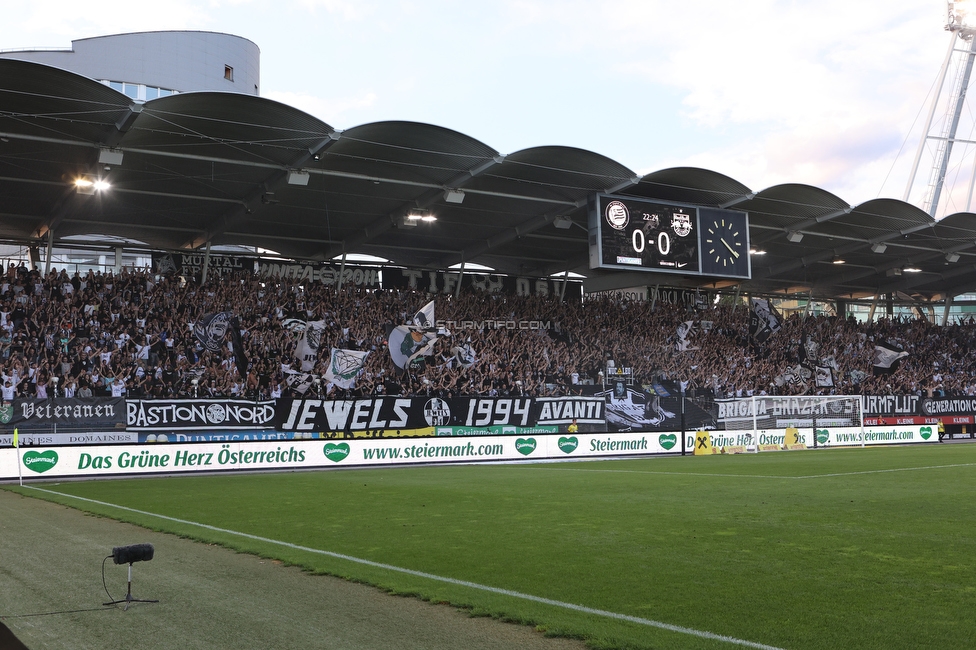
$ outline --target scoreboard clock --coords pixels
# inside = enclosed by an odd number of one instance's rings
[[[703,275],[740,278],[751,278],[751,269],[749,253],[750,249],[747,214],[741,212],[714,209],[700,208],[701,224],[701,262]]]
[[[748,216],[742,212],[651,201],[643,199],[599,194],[591,204],[589,219],[590,247],[590,268],[633,270],[738,278],[750,278]]]

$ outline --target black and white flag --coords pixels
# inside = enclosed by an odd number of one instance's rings
[[[298,336],[295,348],[295,357],[299,362],[302,370],[307,372],[314,369],[318,356],[318,351],[325,326],[325,320],[311,321],[305,321],[293,318],[289,318],[282,321],[282,326]]]
[[[680,323],[676,329],[676,351],[684,351],[701,349],[697,346],[691,346],[691,343],[688,339],[688,337],[694,329],[694,321],[686,321],[681,323]]]
[[[817,387],[834,387],[833,373],[831,368],[826,366],[817,366],[815,370],[815,383]]]
[[[204,315],[193,325],[193,334],[208,351],[219,352],[226,336],[231,327],[233,312],[226,311]]]
[[[873,359],[873,374],[880,375],[890,374],[896,371],[902,359],[910,355],[899,346],[880,339],[876,344]]]
[[[752,310],[750,314],[749,329],[750,336],[754,338],[757,343],[763,343],[774,333],[780,330],[781,326],[781,320],[780,316],[773,305],[767,299],[757,298],[751,298]]]
[[[343,389],[350,389],[354,387],[357,378],[364,368],[365,359],[369,352],[333,348],[331,351],[330,362],[325,374],[326,380]]]

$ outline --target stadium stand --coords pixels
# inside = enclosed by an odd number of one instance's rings
[[[295,355],[299,334],[286,327],[286,320],[324,321],[324,329],[309,374],[323,378],[332,348],[370,352],[354,387],[346,390],[322,381],[302,388],[324,397],[379,394],[429,395],[563,395],[581,391],[584,384],[602,383],[608,360],[632,370],[635,384],[676,386],[695,396],[724,397],[772,394],[974,395],[976,388],[971,350],[976,346],[976,327],[971,323],[940,327],[923,320],[879,320],[871,324],[831,317],[791,315],[763,343],[750,330],[750,309],[743,301],[679,306],[601,297],[585,301],[471,292],[448,296],[398,290],[335,289],[321,284],[263,280],[247,272],[212,278],[206,283],[126,268],[117,275],[90,272],[83,276],[54,269],[44,278],[40,271],[10,265],[0,285],[0,351],[4,402],[17,397],[125,396],[146,398],[223,396],[261,398],[295,395],[289,380],[300,368]],[[439,322],[470,324],[438,338],[422,367],[399,373],[386,349],[386,326],[408,323],[417,309],[434,298]],[[207,350],[193,333],[193,325],[216,311],[236,314],[248,363],[246,374],[238,372],[230,336],[214,351]],[[875,368],[876,347],[883,342],[907,352],[892,368]],[[458,363],[453,349],[463,342],[474,353],[474,364]],[[538,322],[538,327],[483,326],[487,322]]]

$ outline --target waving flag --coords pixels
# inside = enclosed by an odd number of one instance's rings
[[[419,331],[408,326],[398,326],[390,329],[388,336],[388,346],[394,365],[401,371],[413,366],[420,366],[423,362],[422,357],[432,354],[433,347],[437,339],[436,335]]]
[[[880,375],[891,374],[897,370],[903,358],[910,355],[898,345],[885,341],[879,341],[875,347],[873,361],[873,371],[875,375]]]
[[[332,348],[330,362],[324,376],[330,382],[343,389],[350,389],[354,387],[357,378],[364,368],[366,356],[370,353],[366,351],[343,350]]]
[[[770,336],[781,328],[781,318],[773,305],[766,299],[756,298],[752,298],[752,311],[750,315],[749,328],[749,334],[755,339],[757,343],[764,343]]]
[[[212,352],[219,352],[227,333],[231,328],[231,322],[234,317],[232,312],[226,311],[205,315],[194,324],[193,331],[194,335],[206,349]]]

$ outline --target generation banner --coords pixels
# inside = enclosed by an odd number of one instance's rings
[[[244,470],[306,469],[357,466],[382,466],[419,464],[635,456],[680,452],[677,434],[593,434],[510,436],[490,439],[476,437],[387,440],[354,439],[337,441],[305,440],[148,445],[81,446],[0,449],[0,480],[18,477],[18,459],[25,480],[118,475],[205,472]]]
[[[125,400],[125,425],[128,430],[165,430],[172,431],[192,429],[264,429],[271,427],[275,418],[276,408],[274,400],[258,401],[227,399],[181,399],[165,400]]]
[[[0,424],[26,431],[50,431],[57,427],[91,430],[108,430],[125,427],[123,398],[58,398],[42,400],[30,399],[16,399],[11,403],[0,406]]]

